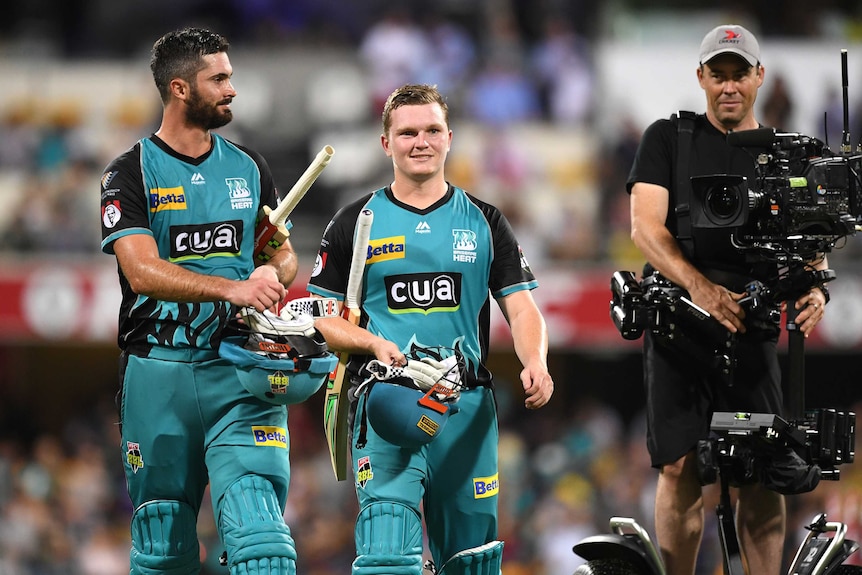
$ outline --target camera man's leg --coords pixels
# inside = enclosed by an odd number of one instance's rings
[[[736,508],[737,518],[737,531],[749,573],[778,574],[782,563],[784,546],[786,515],[784,496],[757,483],[740,487],[738,501]]]
[[[431,555],[441,574],[448,575],[500,575],[502,559],[503,542],[497,540],[498,495],[500,487],[498,472],[498,430],[495,401],[491,389],[477,388],[463,391],[458,403],[460,411],[448,419],[446,430],[427,447],[430,473],[424,507]]]
[[[194,364],[126,356],[122,369],[123,389],[121,404],[121,432],[125,474],[130,498],[134,507],[131,523],[130,573],[134,575],[163,574],[176,575],[197,574],[200,568],[199,547],[196,528],[197,518],[207,481],[203,458],[203,435],[197,413],[196,399],[193,384]]]
[[[233,365],[217,366],[218,380],[212,379],[208,387],[201,387],[201,405],[221,406],[204,412],[204,417],[209,419],[206,461],[210,476],[210,487],[217,528],[226,551],[230,575],[258,574],[263,575],[293,575],[296,571],[296,551],[291,532],[283,517],[290,478],[287,408],[265,403],[251,396],[237,381]]]
[[[665,568],[669,575],[694,573],[704,527],[704,507],[702,491],[697,475],[695,452],[691,451],[678,460],[661,466],[656,488],[655,503],[655,515],[656,535]]]
[[[705,382],[697,367],[689,364],[676,353],[659,344],[651,333],[644,332],[644,375],[647,394],[647,443],[652,466],[660,470],[655,494],[655,516],[656,536],[664,564],[668,575],[690,575],[694,572],[704,527],[704,515],[702,489],[698,478],[695,451],[697,441],[709,435],[709,384]]]
[[[353,575],[421,575],[423,543],[419,503],[424,493],[425,463],[424,450],[403,449],[382,440],[369,423],[365,430],[366,445],[361,449],[352,444],[352,457],[358,501],[360,509],[355,526],[356,555],[352,569]],[[354,422],[353,438],[359,437],[363,418],[358,414]],[[357,412],[361,415],[367,395],[359,398]]]
[[[784,543],[786,516],[784,497],[758,483],[741,487],[738,493],[738,503],[736,509],[737,529],[741,547],[750,573],[778,574],[781,568]],[[781,385],[781,374],[775,342],[770,340],[740,347],[737,353],[739,365],[737,379],[740,383],[727,391],[723,401],[728,411],[749,411],[755,413],[768,413],[781,414],[783,410],[783,397]]]

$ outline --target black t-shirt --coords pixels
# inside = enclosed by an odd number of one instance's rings
[[[678,121],[674,119],[661,119],[650,125],[644,133],[627,181],[627,190],[630,194],[634,183],[641,182],[659,185],[670,191],[669,208],[666,223],[669,230],[677,236],[677,215],[674,208],[678,202],[677,180],[678,132]],[[705,115],[697,115],[694,124],[688,170],[688,176],[728,174],[746,177],[749,189],[755,184],[755,156],[760,150],[745,149],[728,145],[726,141],[726,135],[710,124]],[[693,230],[694,250],[691,259],[698,268],[717,269],[754,278],[759,275],[747,259],[745,254],[731,244],[731,228]],[[737,289],[743,286],[727,286]]]

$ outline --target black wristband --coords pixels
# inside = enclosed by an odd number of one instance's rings
[[[825,303],[829,304],[830,298],[830,294],[826,286],[824,285],[819,285],[815,287],[817,287],[821,290],[823,294],[825,299]]]

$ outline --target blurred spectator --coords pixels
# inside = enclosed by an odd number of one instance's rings
[[[511,61],[500,59],[489,62],[480,69],[469,90],[466,105],[466,112],[470,118],[495,127],[501,127],[515,123],[539,119],[541,112],[537,91],[527,75]]]
[[[623,113],[620,128],[614,136],[603,143],[598,162],[599,201],[600,205],[599,212],[603,221],[601,239],[603,243],[599,248],[602,258],[624,268],[638,271],[643,262],[643,257],[630,238],[630,208],[629,195],[626,191],[625,183],[632,165],[642,133],[641,127],[627,114]]]
[[[359,54],[369,73],[368,81],[371,87],[373,106],[372,115],[376,118],[382,110],[387,97],[396,88],[406,83],[414,83],[419,79],[429,60],[429,46],[423,31],[415,22],[406,9],[396,6],[387,10],[382,18],[368,29],[359,46]]]
[[[841,92],[833,86],[826,87],[825,98],[825,103],[822,110],[816,119],[814,123],[818,128],[817,137],[826,142],[837,152],[841,144],[844,128],[843,98]],[[851,113],[849,120],[850,127],[854,126],[856,115]],[[850,112],[855,112],[851,108]]]
[[[570,575],[583,561],[573,553],[572,546],[584,538],[597,533],[596,523],[592,508],[595,497],[593,484],[577,472],[569,472],[558,479],[537,503],[530,525],[530,531],[535,539],[535,552],[541,566],[540,571],[543,575]]]
[[[22,170],[30,168],[35,164],[36,150],[39,144],[40,134],[36,124],[36,115],[37,107],[35,101],[22,99],[8,105],[0,123],[0,169],[13,169]]]
[[[590,47],[586,40],[577,34],[569,23],[561,18],[552,16],[546,20],[544,34],[533,49],[531,55],[532,68],[537,80],[545,111],[545,117],[556,124],[571,125],[580,125],[589,121],[593,111],[594,83]]]
[[[534,83],[526,71],[525,49],[517,27],[510,16],[501,12],[491,18],[488,35],[482,47],[483,54],[482,63],[476,73],[468,90],[465,113],[472,119],[496,127],[503,127],[510,124],[539,119],[541,115],[541,107],[538,91]]]
[[[419,73],[418,81],[437,86],[441,93],[449,94],[449,105],[455,108],[460,108],[460,103],[452,103],[460,100],[474,70],[474,66],[477,56],[477,48],[473,39],[464,28],[456,22],[434,13],[423,23],[429,54],[426,64]]]
[[[793,99],[791,95],[786,81],[782,75],[777,74],[772,77],[771,89],[766,98],[763,105],[763,124],[769,127],[773,127],[780,131],[788,131],[792,130],[790,123],[792,119],[794,108]]]

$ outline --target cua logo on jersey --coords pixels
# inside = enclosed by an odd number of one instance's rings
[[[134,474],[140,469],[144,467],[143,457],[142,456],[139,443],[135,442],[127,441],[127,448],[126,459]]]
[[[255,445],[260,446],[271,446],[281,448],[287,448],[287,436],[285,428],[274,426],[252,426],[252,432]]]
[[[462,284],[462,275],[458,273],[421,273],[390,276],[384,279],[387,296],[387,303],[391,313],[412,313],[416,312],[426,314],[436,312],[452,312],[457,310],[460,304]]]
[[[453,261],[467,263],[473,263],[476,261],[477,239],[476,234],[473,230],[453,229]]]
[[[218,222],[194,226],[171,226],[170,231],[171,240],[170,259],[174,261],[196,258],[203,258],[216,255],[221,256],[235,256],[239,254],[242,241],[242,222],[238,220],[223,222]]]
[[[405,256],[405,236],[397,236],[372,240],[369,243],[367,254],[366,263],[367,264],[396,259],[403,259]]]
[[[247,181],[243,178],[226,178],[225,181],[228,187],[232,209],[244,209],[253,207],[252,193],[248,186]]]
[[[370,458],[367,456],[358,458],[357,462],[356,481],[359,487],[365,487],[368,481],[373,480],[373,472],[371,468]]]
[[[150,212],[155,213],[166,210],[187,210],[187,205],[183,186],[169,188],[156,188],[150,190]]]
[[[492,497],[497,495],[499,491],[499,485],[498,472],[493,475],[486,477],[473,478],[474,492],[474,498],[477,499]]]

